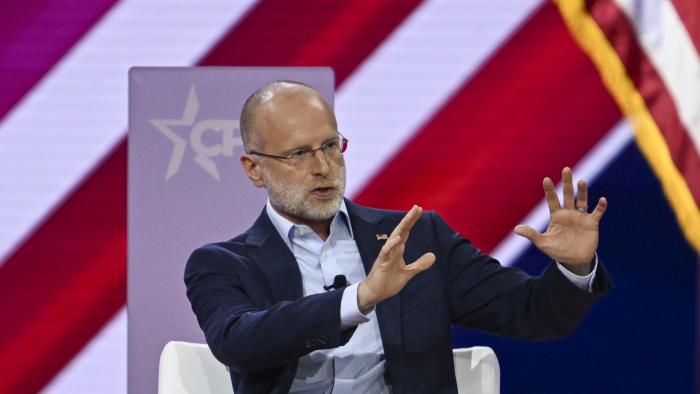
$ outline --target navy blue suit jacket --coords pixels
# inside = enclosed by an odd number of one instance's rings
[[[406,245],[405,260],[410,263],[429,250],[437,256],[436,263],[428,270],[415,276],[399,294],[378,304],[376,310],[386,358],[386,379],[396,392],[457,392],[453,363],[451,325],[456,324],[501,335],[525,339],[542,339],[559,337],[572,333],[591,305],[612,287],[603,266],[599,266],[592,293],[579,289],[563,276],[552,263],[540,277],[531,277],[516,268],[503,267],[494,259],[481,253],[467,240],[456,233],[435,212],[425,212],[413,228]],[[349,340],[355,329],[341,330],[339,310],[343,289],[302,297],[302,279],[295,259],[264,211],[248,231],[226,242],[208,244],[194,251],[186,265],[185,276],[188,296],[208,344],[216,358],[230,367],[235,393],[286,393],[291,386],[299,358],[315,350],[341,346]],[[405,213],[367,208],[346,201],[355,238],[366,272],[370,270],[385,240],[377,240],[377,234],[390,234]]]

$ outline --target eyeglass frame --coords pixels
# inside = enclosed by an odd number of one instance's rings
[[[326,154],[323,149],[325,145],[331,141],[327,141],[316,148],[310,148],[301,155],[298,155],[299,150],[307,149],[305,148],[294,148],[292,153],[288,154],[287,156],[277,155],[270,154],[253,150],[247,151],[248,154],[277,159],[284,160],[291,160],[298,159],[306,157],[302,155],[309,154],[309,158],[313,157],[315,151],[321,150],[326,158]],[[349,140],[345,137],[338,131],[338,140],[340,143],[338,146],[339,153],[342,154],[346,151],[348,146]],[[296,152],[297,156],[294,156]]]

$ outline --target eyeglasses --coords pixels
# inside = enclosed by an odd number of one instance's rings
[[[302,148],[296,149],[287,155],[274,155],[252,150],[248,152],[250,154],[283,160],[286,160],[291,166],[304,165],[310,163],[315,151],[321,150],[324,155],[327,159],[334,159],[338,158],[346,151],[349,140],[340,133],[338,131],[339,137],[335,139],[327,141],[316,148]]]

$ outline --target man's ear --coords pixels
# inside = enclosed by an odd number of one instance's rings
[[[249,178],[253,183],[257,187],[264,187],[261,174],[261,169],[258,163],[256,158],[249,154],[245,153],[240,156],[240,162],[244,170]]]

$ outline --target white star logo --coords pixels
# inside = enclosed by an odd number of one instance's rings
[[[172,142],[173,147],[165,178],[167,181],[180,169],[187,146],[187,141],[170,128],[176,126],[191,126],[189,140],[192,148],[196,154],[194,161],[215,179],[220,180],[218,169],[212,158],[219,156],[232,156],[235,145],[242,146],[241,136],[234,136],[234,130],[239,130],[239,121],[235,119],[207,119],[194,123],[200,106],[195,87],[191,86],[181,119],[150,119],[151,124],[155,127],[167,138]],[[213,131],[221,134],[221,143],[214,145],[205,145],[202,138],[205,131]]]

